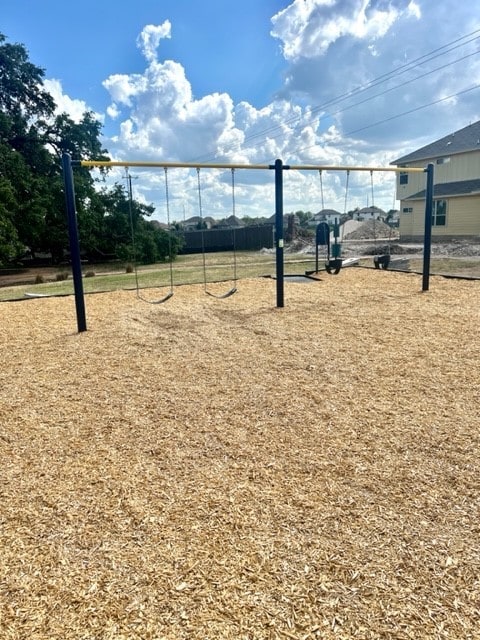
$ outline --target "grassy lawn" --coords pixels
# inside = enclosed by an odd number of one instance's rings
[[[433,257],[431,260],[431,272],[435,274],[467,276],[480,277],[480,259],[476,258],[452,258],[441,256],[443,257]],[[423,267],[422,259],[410,260],[410,270],[415,271],[421,271]]]
[[[168,263],[137,267],[137,273],[126,273],[124,266],[115,267],[103,265],[97,266],[89,265],[84,268],[83,286],[85,293],[101,292],[106,291],[135,289],[137,277],[139,288],[170,287],[170,267]],[[205,255],[206,277],[208,282],[225,281],[234,279],[235,267],[237,279],[266,276],[275,274],[275,255],[271,253],[243,252],[237,253],[235,265],[232,253],[219,253]],[[57,281],[55,272],[45,277],[46,281],[35,285],[35,279],[40,271],[33,271],[27,277],[32,281],[21,285],[0,287],[0,301],[22,299],[28,295],[68,295],[73,293],[73,280],[69,272],[68,279]],[[204,283],[203,255],[178,256],[173,265],[173,285]],[[313,268],[313,260],[296,254],[286,256],[285,263],[286,273],[302,273],[307,269]],[[95,273],[92,277],[85,276],[90,272]]]
[[[86,265],[83,270],[84,275],[83,284],[85,293],[135,289],[137,279],[140,288],[170,287],[170,265],[166,263],[138,267],[136,278],[135,273],[126,273],[124,265]],[[207,283],[233,280],[235,267],[237,279],[255,278],[275,274],[275,253],[237,252],[235,266],[232,253],[227,252],[206,254],[205,259]],[[35,284],[36,277],[42,270],[33,270],[24,278],[31,281],[15,286],[0,286],[0,301],[23,299],[29,295],[73,295],[73,281],[69,271],[67,280],[56,280],[57,274],[51,270],[42,284]],[[173,265],[173,278],[174,286],[185,284],[200,284],[204,282],[203,258],[201,254],[178,256]],[[480,259],[433,257],[431,261],[431,273],[474,276],[480,277]],[[285,252],[284,274],[301,274],[314,269],[315,262],[314,256],[297,253]],[[409,260],[409,271],[421,272],[423,267],[422,260],[416,258]],[[361,266],[373,266],[373,258],[362,258]],[[323,268],[323,256],[318,262]],[[57,273],[68,273],[63,269],[59,269]],[[90,272],[94,274],[91,278],[85,275]]]

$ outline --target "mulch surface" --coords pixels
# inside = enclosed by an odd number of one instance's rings
[[[73,297],[38,299],[0,304],[0,636],[2,640],[211,639],[480,639],[480,283],[432,278],[430,291],[422,294],[420,276],[347,268],[338,275],[307,284],[286,282],[284,309],[275,308],[275,281],[264,279],[241,281],[237,295],[216,301],[197,286],[177,287],[174,297],[163,305],[145,305],[130,291],[87,296],[88,332],[77,334]]]

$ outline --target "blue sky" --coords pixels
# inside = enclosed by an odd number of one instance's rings
[[[162,40],[159,53],[162,58],[175,60],[185,68],[194,93],[197,97],[217,92],[227,92],[235,102],[247,99],[258,107],[268,103],[281,84],[281,72],[285,66],[279,43],[269,35],[271,28],[270,17],[288,4],[281,0],[243,0],[239,2],[228,0],[140,0],[135,3],[121,3],[110,0],[84,0],[80,3],[68,3],[57,0],[3,0],[0,21],[0,31],[12,41],[20,42],[26,46],[34,63],[46,70],[47,77],[61,79],[63,89],[70,97],[84,100],[94,110],[101,112],[108,106],[108,95],[101,82],[114,73],[142,73],[146,62],[135,44],[138,36],[147,24],[162,24],[166,19],[172,23],[172,37]]]
[[[113,159],[271,163],[278,157],[289,163],[367,165],[386,166],[396,158],[480,118],[480,20],[476,2],[407,0],[141,0],[135,3],[94,0],[72,3],[56,0],[2,0],[0,30],[10,41],[25,44],[32,62],[45,69],[46,84],[61,109],[77,119],[84,110],[92,109],[103,123],[104,143]],[[238,171],[238,215],[272,214],[272,175]],[[320,210],[319,176],[291,172],[286,180],[285,209]],[[173,218],[195,214],[195,175],[180,171],[171,177]],[[204,172],[205,205],[212,216],[228,215],[228,175]],[[135,195],[146,202],[161,203],[162,176],[145,170],[135,182]],[[342,210],[344,176],[333,173],[324,176],[324,206]],[[369,198],[369,175],[353,175],[348,207],[364,206]],[[375,174],[376,203],[388,210],[394,202],[391,175]],[[164,216],[160,205],[156,217]]]

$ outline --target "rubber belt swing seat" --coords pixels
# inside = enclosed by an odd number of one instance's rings
[[[389,240],[388,252],[387,254],[375,255],[373,261],[376,269],[380,269],[387,270],[389,266],[390,262],[390,242]],[[375,213],[374,187],[373,176],[373,171],[370,171],[371,190],[372,200],[373,230],[374,228],[374,249],[376,254],[377,246],[376,222]]]
[[[328,259],[325,265],[325,269],[328,274],[333,275],[337,275],[341,270],[343,264],[343,260],[340,256],[340,252],[341,244],[337,244],[337,236],[335,236],[335,241],[333,246],[337,249],[335,249],[334,259],[330,258],[330,243],[328,246]],[[349,185],[349,180],[350,172],[351,171],[347,170],[346,175],[345,187],[344,206],[344,214],[348,213],[347,212],[348,193]]]
[[[234,286],[229,290],[222,294],[216,294],[208,290],[207,283],[207,279],[206,260],[203,213],[201,191],[200,168],[198,166],[197,168],[198,203],[201,228],[201,237],[203,264],[203,268],[204,290],[207,295],[219,299],[225,299],[231,296],[237,292],[236,284],[237,280],[236,263],[235,228],[236,227],[232,226],[233,261],[233,280]],[[233,225],[235,222],[235,189],[234,170],[232,167],[231,172],[232,198],[232,205]]]
[[[128,166],[126,169],[127,177],[129,184],[129,209],[132,243],[132,247],[134,263],[134,268],[136,287],[136,295],[138,299],[149,304],[162,304],[174,296],[173,281],[173,264],[172,245],[170,223],[169,196],[168,180],[167,167],[164,167],[165,179],[165,186],[166,208],[167,218],[168,236],[169,256],[170,260],[169,264],[170,280],[170,289],[168,293],[160,299],[150,300],[144,297],[140,292],[137,264],[135,239],[133,215],[131,177],[128,173]]]
[[[337,275],[340,271],[342,267],[342,260],[340,259],[329,259],[327,263],[325,265],[326,272],[331,275]]]

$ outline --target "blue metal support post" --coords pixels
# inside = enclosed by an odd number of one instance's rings
[[[276,256],[276,288],[277,298],[276,307],[284,307],[284,246],[283,223],[283,164],[281,159],[277,159],[273,168],[275,169],[275,234]]]
[[[424,240],[423,263],[423,268],[422,291],[428,291],[429,287],[430,266],[431,248],[432,225],[433,205],[434,177],[434,164],[428,164],[425,170],[427,174],[425,200],[425,217]]]
[[[78,331],[79,333],[87,330],[84,295],[83,288],[80,250],[75,200],[74,183],[71,158],[69,154],[64,152],[62,155],[62,162],[65,192],[70,250],[74,288]]]

